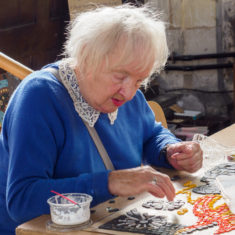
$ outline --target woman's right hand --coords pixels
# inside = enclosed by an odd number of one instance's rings
[[[144,192],[148,192],[157,197],[162,198],[166,196],[169,201],[173,200],[175,196],[175,190],[173,185],[168,175],[159,172],[149,166],[143,166],[134,168],[122,170],[117,170],[110,172],[109,176],[108,185],[109,190],[111,194],[119,196],[131,196],[140,194]]]

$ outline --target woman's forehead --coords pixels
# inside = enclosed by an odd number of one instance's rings
[[[121,55],[123,54],[118,52],[113,54],[109,57],[108,65],[108,69],[115,71],[122,71],[128,73],[138,73],[149,74],[151,71],[153,67],[154,63],[155,62],[151,59],[148,60],[148,64],[146,64],[146,61],[144,57],[139,53],[133,52],[133,54],[132,55],[128,55],[126,59],[125,57]]]
[[[142,62],[140,61],[145,59],[142,57],[146,57],[147,54],[152,54],[149,52],[147,52],[147,49],[142,47],[142,46],[136,48],[134,47],[122,45],[118,44],[113,50],[111,50],[107,56],[110,63],[115,64],[125,64],[128,62],[134,62],[138,59],[138,63],[143,63],[144,61]]]
[[[139,60],[137,57],[136,59],[132,61],[129,63],[125,64],[121,64],[112,66],[112,64],[110,64],[110,68],[109,69],[110,71],[122,73],[127,75],[136,76],[140,78],[145,78],[149,76],[152,70],[152,68],[153,64],[151,64],[145,68],[143,69],[140,65]]]

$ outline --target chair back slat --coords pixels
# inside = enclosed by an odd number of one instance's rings
[[[13,59],[1,52],[0,53],[0,68],[10,73],[15,76],[21,80],[22,80],[29,74],[33,72],[34,71],[24,65],[20,63]]]
[[[162,108],[157,102],[153,101],[148,101],[148,103],[155,115],[155,118],[157,122],[161,122],[164,127],[167,128],[168,128],[167,122],[166,119],[164,112]]]

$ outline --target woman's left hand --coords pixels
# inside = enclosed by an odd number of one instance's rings
[[[203,153],[198,143],[191,141],[184,141],[186,142],[182,142],[174,144],[170,144],[167,148],[167,158],[170,164],[177,170],[182,170],[187,171],[191,173],[195,172],[201,168],[202,166],[203,157]]]
[[[142,166],[138,167],[129,169],[117,170],[112,171],[109,175],[108,184],[109,192],[114,195],[121,196],[131,196],[140,194],[144,192],[148,192],[157,197],[161,198],[166,197],[170,201],[174,200],[175,194],[175,190],[173,185],[168,175],[162,173],[157,171],[150,166]]]

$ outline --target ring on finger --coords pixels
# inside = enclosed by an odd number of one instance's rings
[[[153,178],[151,182],[153,185],[157,185],[157,177],[156,176],[154,177]]]

